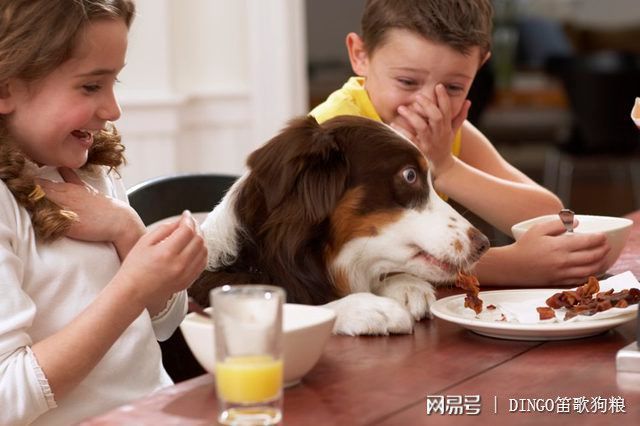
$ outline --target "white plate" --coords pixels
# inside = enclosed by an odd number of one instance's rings
[[[447,321],[453,322],[481,335],[498,338],[516,340],[557,340],[570,339],[590,336],[598,334],[631,320],[635,319],[637,314],[637,305],[632,305],[627,308],[619,315],[612,317],[599,319],[595,318],[581,321],[533,323],[528,324],[515,322],[500,321],[501,315],[500,309],[490,310],[485,309],[489,305],[498,305],[504,302],[519,302],[525,300],[549,296],[559,290],[547,289],[534,289],[530,290],[504,290],[481,292],[479,296],[483,301],[483,311],[477,316],[473,310],[464,307],[465,294],[450,296],[436,301],[430,308],[433,315]]]

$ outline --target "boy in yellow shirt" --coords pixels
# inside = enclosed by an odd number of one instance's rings
[[[386,123],[411,140],[423,151],[428,159],[435,189],[467,208],[503,232],[509,234],[512,224],[540,215],[558,213],[563,206],[557,197],[508,163],[497,151],[486,137],[466,119],[471,103],[466,98],[477,71],[490,57],[493,8],[490,0],[367,0],[362,19],[362,35],[350,32],[345,40],[352,67],[357,77],[350,78],[342,88],[333,93],[309,113],[321,122],[338,115],[359,115]],[[535,226],[517,242],[506,246],[491,248],[476,266],[475,273],[484,285],[509,286],[544,286],[582,283],[588,276],[605,273],[605,256],[610,248],[603,234],[585,234],[563,235],[564,228],[559,220]]]

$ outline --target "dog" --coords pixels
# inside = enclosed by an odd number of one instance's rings
[[[281,286],[286,290],[288,302],[328,306],[337,313],[334,333],[352,335],[370,334],[411,333],[414,322],[430,315],[429,307],[435,300],[433,285],[453,282],[459,271],[467,271],[489,247],[488,239],[439,196],[433,189],[425,156],[411,142],[383,123],[356,116],[339,116],[319,125],[313,117],[298,118],[290,122],[284,130],[250,155],[247,161],[248,171],[236,181],[201,226],[209,250],[208,267],[190,288],[189,293],[202,305],[208,305],[208,293],[211,288],[225,284],[261,283]]]

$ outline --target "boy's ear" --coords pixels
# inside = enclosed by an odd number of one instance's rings
[[[359,35],[351,31],[346,37],[346,45],[348,52],[351,65],[355,74],[362,77],[366,77],[368,68],[368,56],[365,49],[363,41]]]
[[[479,68],[483,66],[490,58],[491,56],[491,52],[487,52],[485,56],[482,60],[480,64]]]
[[[12,112],[14,108],[13,97],[11,96],[11,92],[9,82],[5,81],[6,82],[0,82],[0,114],[8,114]]]

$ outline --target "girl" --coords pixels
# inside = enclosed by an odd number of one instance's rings
[[[180,220],[146,233],[140,218],[126,202],[124,189],[115,169],[123,163],[121,140],[111,124],[121,113],[113,92],[117,75],[124,65],[128,30],[134,14],[133,0],[3,0],[0,4],[0,204],[0,408],[0,424],[72,424],[172,383],[162,366],[158,339],[166,339],[175,330],[186,310],[185,290],[205,267],[207,251],[188,213]]]

